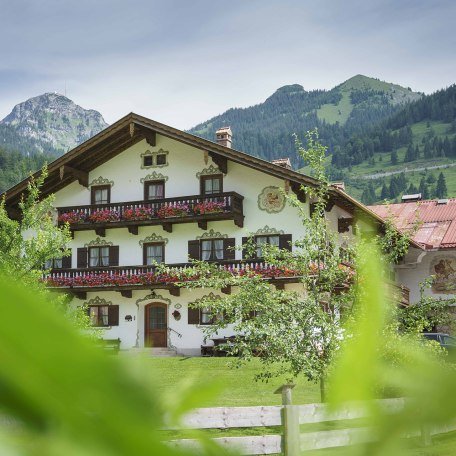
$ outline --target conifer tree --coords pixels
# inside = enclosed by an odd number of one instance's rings
[[[384,200],[389,198],[390,197],[388,188],[385,182],[384,181],[381,191],[381,200]]]
[[[420,181],[419,189],[419,193],[421,193],[422,197],[422,199],[429,199],[430,195],[429,194],[429,190],[425,180],[424,176],[423,176]]]
[[[438,179],[436,189],[436,197],[439,198],[444,198],[446,197],[448,192],[447,190],[446,181],[444,176],[442,172],[441,172]]]
[[[391,154],[391,163],[392,165],[396,165],[398,163],[398,159],[397,152],[396,150],[393,150]]]

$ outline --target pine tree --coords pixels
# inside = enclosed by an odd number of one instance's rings
[[[398,162],[398,158],[396,149],[395,151],[394,149],[391,153],[391,163],[392,165],[396,165]]]
[[[418,189],[416,187],[412,182],[407,190],[407,194],[416,194],[418,193]]]
[[[435,193],[437,198],[441,199],[446,197],[448,192],[447,191],[446,181],[444,176],[442,172],[441,172],[438,179]]]
[[[387,186],[385,182],[384,181],[381,191],[381,200],[385,200],[389,198],[389,191]]]
[[[415,151],[412,144],[409,144],[406,153],[404,157],[404,162],[410,162],[414,160],[415,160]]]
[[[419,189],[419,193],[421,193],[422,199],[429,199],[430,195],[429,194],[429,190],[425,180],[424,176],[423,176],[420,181]]]

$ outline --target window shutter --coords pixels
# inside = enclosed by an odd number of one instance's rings
[[[199,324],[200,322],[200,311],[198,308],[194,308],[188,307],[188,324]]]
[[[256,252],[254,251],[252,255],[247,258],[247,252],[245,251],[246,247],[247,244],[250,238],[248,237],[242,237],[242,247],[243,245],[242,255],[243,259],[255,259],[256,257]]]
[[[111,305],[109,306],[108,307],[108,325],[111,326],[118,326],[119,324],[119,305]]]
[[[62,258],[62,268],[64,269],[68,269],[72,267],[72,261],[71,248],[70,251],[70,255]]]
[[[143,265],[146,265],[147,263],[147,244],[143,244]]]
[[[88,258],[88,249],[86,248],[78,248],[77,251],[77,268],[87,268]]]
[[[199,260],[200,258],[200,244],[199,240],[192,240],[188,241],[188,256],[190,259]]]
[[[110,246],[109,251],[109,266],[119,266],[119,246]]]
[[[291,251],[292,249],[292,244],[291,246],[292,239],[292,235],[290,234],[279,235],[279,245],[280,249],[285,249]]]
[[[228,239],[224,239],[224,245],[223,247],[224,251],[224,259],[229,260],[235,260],[235,238],[226,238]]]

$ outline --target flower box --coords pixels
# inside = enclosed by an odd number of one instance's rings
[[[157,210],[157,215],[159,218],[180,217],[187,216],[190,212],[188,204],[177,203],[175,204],[164,205]]]
[[[151,208],[145,207],[138,207],[134,208],[126,209],[123,211],[122,218],[124,220],[147,220],[153,217],[153,211]]]
[[[114,222],[119,221],[120,219],[119,213],[116,211],[108,209],[101,209],[93,212],[88,216],[87,220],[93,223]]]
[[[195,205],[194,204],[193,210],[196,215],[200,215],[214,213],[219,213],[224,211],[225,207],[224,208],[224,203],[220,202],[210,201],[204,201]]]
[[[58,218],[58,222],[62,223],[77,224],[85,221],[86,219],[86,215],[84,212],[80,211],[70,211],[72,212],[67,212],[59,215]]]

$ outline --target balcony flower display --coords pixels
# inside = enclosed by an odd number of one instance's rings
[[[139,207],[126,209],[123,211],[122,218],[124,220],[146,220],[150,219],[153,215],[153,212],[152,208],[141,206]]]
[[[160,207],[157,212],[157,216],[160,218],[179,217],[185,216],[189,214],[190,210],[188,205],[183,203],[177,203],[173,204],[167,204]]]
[[[83,222],[86,220],[86,215],[84,212],[80,211],[71,211],[59,215],[58,218],[58,222],[63,223],[75,224]]]
[[[204,201],[194,205],[193,210],[195,214],[199,215],[215,213],[223,212],[225,208],[224,203],[220,202],[210,201]]]
[[[120,220],[120,216],[118,212],[114,210],[108,209],[100,209],[93,212],[88,216],[87,220],[93,223],[113,222],[118,221]]]

